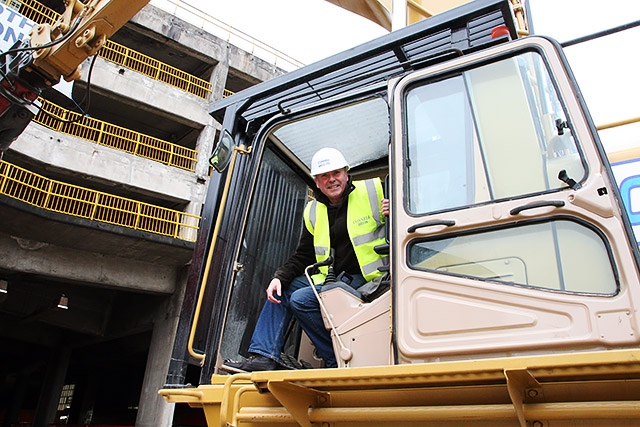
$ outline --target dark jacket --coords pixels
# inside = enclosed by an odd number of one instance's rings
[[[316,188],[313,193],[317,201],[326,205],[329,219],[330,233],[330,240],[332,247],[335,251],[334,270],[336,274],[344,271],[350,274],[362,274],[357,258],[349,237],[346,223],[348,200],[348,196],[355,188],[350,177],[343,200],[339,206],[332,206],[327,197]],[[286,263],[276,270],[273,277],[281,280],[282,286],[286,289],[293,279],[304,274],[304,268],[316,262],[313,237],[304,225],[299,244],[295,252]]]

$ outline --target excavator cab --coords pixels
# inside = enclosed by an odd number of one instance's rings
[[[636,425],[638,419],[640,300],[640,253],[603,147],[560,46],[546,37],[519,38],[510,1],[476,0],[354,49],[247,90],[216,104],[212,113],[219,120],[235,154],[221,176],[212,175],[196,255],[209,253],[211,262],[194,263],[206,273],[200,291],[207,310],[198,316],[191,356],[203,359],[199,388],[160,390],[165,399],[204,408],[209,425],[492,425]],[[224,359],[245,356],[271,273],[295,250],[311,185],[309,166],[312,155],[321,147],[337,147],[349,161],[353,179],[388,176],[389,219],[389,288],[370,301],[334,285],[320,294],[339,365],[337,369],[307,369],[215,375]],[[322,368],[309,341],[293,326],[283,349],[284,356]],[[183,315],[177,331],[194,330]],[[172,361],[184,356],[177,342]]]
[[[462,56],[391,80],[387,87],[374,86],[275,115],[256,130],[251,155],[260,159],[251,173],[244,175],[250,199],[241,223],[241,237],[216,364],[246,353],[271,274],[295,249],[302,227],[302,213],[313,184],[309,172],[310,157],[321,147],[338,147],[350,161],[353,179],[388,176],[391,205],[389,290],[370,302],[336,285],[320,295],[340,367],[374,366],[547,351],[568,351],[637,346],[640,325],[633,306],[640,297],[636,247],[609,168],[591,124],[581,112],[585,110],[558,55],[555,43],[543,38],[532,37]],[[321,368],[312,346],[299,329],[292,327],[282,358]]]

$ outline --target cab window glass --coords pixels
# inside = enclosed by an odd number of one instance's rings
[[[617,280],[606,245],[599,235],[591,229],[573,221],[560,220],[489,231],[437,240],[415,241],[409,248],[409,264],[412,268],[466,276],[517,285],[560,291],[593,294],[615,294],[618,288]]]
[[[421,214],[558,189],[567,185],[557,177],[563,169],[568,176],[578,182],[585,178],[585,170],[563,109],[542,58],[537,53],[528,52],[523,54],[462,72],[444,79],[413,85],[406,93],[405,99],[407,206],[410,213]]]

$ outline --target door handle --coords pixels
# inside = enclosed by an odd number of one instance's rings
[[[546,201],[536,202],[514,208],[510,211],[510,215],[514,216],[526,210],[533,209],[541,207],[554,207],[559,208],[565,206],[565,201],[556,200],[554,201]]]
[[[416,231],[417,229],[422,228],[435,226],[442,225],[449,227],[455,225],[455,221],[453,220],[434,220],[432,221],[428,221],[410,226],[407,230],[408,233],[412,233]]]

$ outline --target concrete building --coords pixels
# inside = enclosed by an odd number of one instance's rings
[[[112,37],[92,66],[90,59],[82,65],[83,78],[72,85],[73,99],[91,99],[87,114],[53,89],[42,94],[42,111],[8,150],[0,163],[0,426],[51,424],[169,426],[174,422],[174,408],[156,395],[165,380],[185,284],[210,172],[208,161],[220,126],[208,115],[208,104],[222,97],[225,90],[234,92],[284,73],[281,69],[149,4]],[[21,13],[27,14],[33,5],[55,10],[60,2],[27,0],[21,2]],[[188,416],[176,414],[175,425],[189,425]]]

